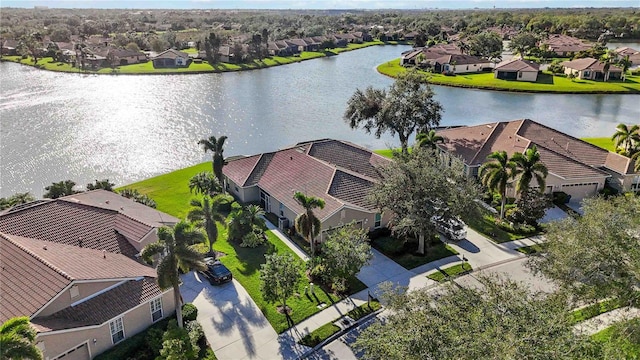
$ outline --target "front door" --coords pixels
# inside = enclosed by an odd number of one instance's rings
[[[270,196],[265,192],[261,190],[260,193],[260,204],[263,209],[267,212],[270,212]]]

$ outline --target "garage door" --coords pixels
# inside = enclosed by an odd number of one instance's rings
[[[595,195],[597,193],[598,183],[582,183],[580,184],[571,184],[562,186],[562,191],[570,195],[572,201],[580,200],[586,197]]]
[[[62,354],[55,358],[55,360],[89,360],[90,358],[87,342],[83,344],[79,345],[73,349],[70,350],[63,354]]]

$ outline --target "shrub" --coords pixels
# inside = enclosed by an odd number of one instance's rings
[[[113,360],[128,359],[132,358],[140,360],[153,360],[158,354],[161,347],[162,341],[161,337],[168,325],[170,318],[166,318],[157,322],[146,330],[124,340],[114,347],[95,357],[96,360]]]
[[[204,332],[202,326],[196,321],[191,321],[187,323],[186,328],[188,332],[190,341],[193,347],[197,347],[200,341],[204,336]]]
[[[258,246],[263,244],[266,240],[266,239],[262,230],[257,229],[253,229],[255,230],[251,231],[242,237],[242,241],[240,245],[242,247],[247,247],[254,248]]]
[[[565,204],[569,202],[571,198],[572,197],[564,192],[558,191],[560,192],[553,192],[553,203],[556,205],[561,205]]]
[[[189,321],[193,321],[197,319],[198,310],[196,306],[190,303],[185,303],[182,307],[182,312],[183,320],[185,323]]]
[[[604,188],[598,192],[606,198],[609,198],[613,196],[616,196],[619,192],[618,190],[614,188],[607,184],[606,184]]]
[[[391,230],[385,227],[381,227],[383,228],[378,228],[371,231],[367,234],[370,241],[372,241],[382,237],[389,237],[391,234]]]
[[[189,332],[184,328],[178,328],[176,320],[172,319],[169,323],[167,329],[162,338],[163,341],[159,359],[175,360],[196,360],[200,349],[197,345],[194,346],[191,342]]]

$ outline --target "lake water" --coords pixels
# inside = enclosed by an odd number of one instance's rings
[[[335,56],[266,69],[236,73],[188,75],[140,76],[105,76],[53,73],[11,63],[0,63],[0,197],[27,190],[40,197],[44,187],[55,181],[71,179],[81,185],[106,177],[119,186],[210,159],[196,143],[199,139],[213,135],[228,135],[225,156],[271,151],[297,142],[321,138],[345,139],[373,149],[397,145],[397,141],[389,136],[377,139],[361,130],[351,130],[342,119],[347,100],[357,88],[390,86],[392,80],[376,73],[375,66],[398,56],[407,46],[376,46]],[[578,137],[611,136],[617,123],[638,123],[640,118],[640,95],[562,95],[509,93],[434,86],[437,98],[445,108],[442,125],[477,124],[488,122],[530,118]]]

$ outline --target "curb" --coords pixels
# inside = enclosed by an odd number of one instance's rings
[[[343,330],[341,330],[335,333],[315,346],[316,347],[311,348],[304,353],[299,356],[298,359],[304,359],[326,345],[334,341],[338,338],[342,336],[354,328],[358,326],[372,318],[376,316],[380,313],[386,309],[382,306],[381,308],[357,320],[354,324]]]

